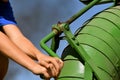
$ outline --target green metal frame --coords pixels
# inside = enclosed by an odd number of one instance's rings
[[[66,22],[60,23],[53,25],[52,30],[53,28],[52,32],[49,33],[51,34],[49,34],[44,38],[40,41],[40,45],[49,55],[53,57],[56,57],[61,58],[56,54],[55,50],[56,51],[59,45],[59,40],[60,42],[59,37],[59,35],[62,33],[64,33],[66,37],[66,39],[68,42],[77,52],[83,59],[83,61],[84,59],[86,63],[85,64],[87,71],[86,73],[85,71],[85,80],[92,80],[92,73],[94,70],[96,77],[100,80],[104,80],[104,78],[102,78],[100,72],[99,74],[99,70],[96,66],[94,62],[85,51],[79,43],[75,37],[72,33],[69,28],[69,25],[73,22],[88,10],[93,7],[93,6],[97,4],[101,1],[103,1],[101,0],[93,0],[93,1],[89,3],[86,7],[79,11],[78,13],[74,15],[68,20]],[[51,47],[50,49],[46,44],[47,42],[51,40],[52,38],[52,42]],[[113,0],[115,4],[113,6],[117,5],[116,4],[116,1],[118,0]],[[106,1],[107,0],[103,0],[104,1],[102,2]],[[88,75],[89,72],[89,77]]]
[[[52,49],[51,51],[51,47],[50,49],[46,44],[48,41],[56,36],[60,36],[58,35],[63,32],[66,28],[65,29],[66,25],[65,27],[66,24],[69,25],[83,14],[88,10],[101,1],[102,0],[94,0],[90,3],[84,8],[74,15],[68,20],[66,22],[60,23],[53,25],[53,27],[51,28],[53,28],[52,32],[49,33],[51,34],[49,34],[40,41],[40,46],[51,56],[55,57],[59,57]],[[56,48],[54,46],[56,46],[56,45],[57,44],[53,43],[54,45],[53,47]],[[114,0],[114,4],[115,3],[117,2]],[[53,42],[57,42],[55,41],[54,41]],[[68,36],[70,36],[69,34]],[[113,6],[114,6],[114,5],[113,4]]]
[[[49,55],[54,57],[58,57],[58,55],[46,45],[46,41],[47,42],[54,37],[60,33],[64,30],[64,26],[63,25],[65,24],[61,23],[63,24],[59,23],[55,25],[54,24],[52,32],[49,34],[44,38],[40,41],[40,45]],[[94,5],[100,1],[101,0],[95,0],[93,1],[84,8],[78,12],[78,13],[73,16],[67,21],[64,23],[70,24],[71,23],[83,14],[89,9],[94,6]],[[56,45],[55,43],[54,47]],[[52,41],[55,42],[57,41]],[[62,24],[62,28],[61,26]]]

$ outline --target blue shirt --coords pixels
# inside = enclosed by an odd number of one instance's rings
[[[16,22],[14,18],[13,13],[11,6],[9,2],[0,2],[0,26],[3,26],[9,24],[16,24]]]

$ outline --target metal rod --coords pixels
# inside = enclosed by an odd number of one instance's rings
[[[96,4],[102,0],[94,0],[90,3],[84,8],[74,15],[68,20],[67,19],[66,23],[70,24],[83,14],[92,7]]]
[[[59,56],[48,47],[45,43],[47,42],[57,34],[55,30],[53,30],[53,31],[40,41],[40,46],[48,53],[49,53],[50,56],[54,57],[58,57],[59,59]]]

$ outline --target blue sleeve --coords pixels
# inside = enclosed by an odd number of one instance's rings
[[[14,18],[12,9],[9,2],[5,3],[4,2],[0,2],[0,26],[3,26],[9,24],[16,24],[16,22]]]

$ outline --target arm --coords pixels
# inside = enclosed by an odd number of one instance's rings
[[[15,45],[10,41],[12,40],[8,40],[10,39],[4,34],[0,31],[0,37],[1,35],[0,40],[0,50],[3,54],[4,55],[10,58],[18,63],[23,66],[32,71],[34,71],[30,68],[33,67],[34,68],[33,64],[34,65],[38,65],[35,63],[26,55]]]
[[[47,74],[48,75],[49,73],[49,77],[51,76],[53,77],[58,76],[63,65],[63,62],[59,59],[50,57],[50,56],[45,55],[38,50],[29,40],[25,37],[15,25],[9,24],[11,25],[5,25],[3,28],[5,33],[11,41],[12,42],[17,46],[15,47],[17,47],[26,54],[35,60],[37,60],[39,65],[40,66],[48,70],[43,71],[45,72],[41,74],[45,74],[43,75]],[[40,72],[39,73],[34,71],[36,73],[34,74],[38,74],[42,73],[38,70],[40,69],[36,70]],[[17,57],[18,56],[17,54],[13,57]],[[22,56],[21,59],[23,59]],[[49,70],[51,71],[46,71]],[[30,62],[29,64],[31,64]],[[31,66],[30,68],[32,68]],[[52,71],[52,75],[51,73]],[[25,67],[25,64],[24,65]],[[49,69],[50,68],[52,69]]]
[[[10,38],[12,42],[16,44],[16,46],[17,46],[28,55],[32,58],[36,60],[36,56],[35,53],[38,52],[38,51],[30,41],[24,36],[16,26],[17,25],[13,25],[11,24],[9,25],[5,25],[3,28],[6,35]]]
[[[4,21],[1,17],[1,21],[3,21],[0,26],[4,26],[2,27],[4,32],[4,33],[0,31],[1,37],[2,35],[4,39],[0,38],[3,39],[0,41],[4,40],[2,41],[4,42],[0,42],[0,47],[1,47],[0,49],[4,54],[5,55],[17,62],[19,64],[25,67],[31,71],[36,74],[42,74],[47,78],[49,79],[51,77],[56,77],[58,76],[61,69],[63,65],[63,63],[60,59],[54,58],[53,58],[42,53],[23,35],[15,24],[16,24],[14,20],[12,19],[14,19],[12,11],[10,5],[8,5],[5,9],[9,11],[4,12],[4,15],[2,15],[4,19]],[[9,9],[6,9],[7,8]],[[34,61],[35,60],[37,61]]]
[[[24,53],[24,52],[19,49],[7,36],[0,31],[0,50],[3,54],[4,55],[10,58],[16,62],[29,70],[35,74],[39,74],[37,75],[43,74],[47,80],[48,79],[51,77],[57,76],[56,75],[53,71],[51,74],[51,70],[49,73],[49,70],[48,70],[44,67],[40,65],[35,62],[29,57],[25,54]]]

